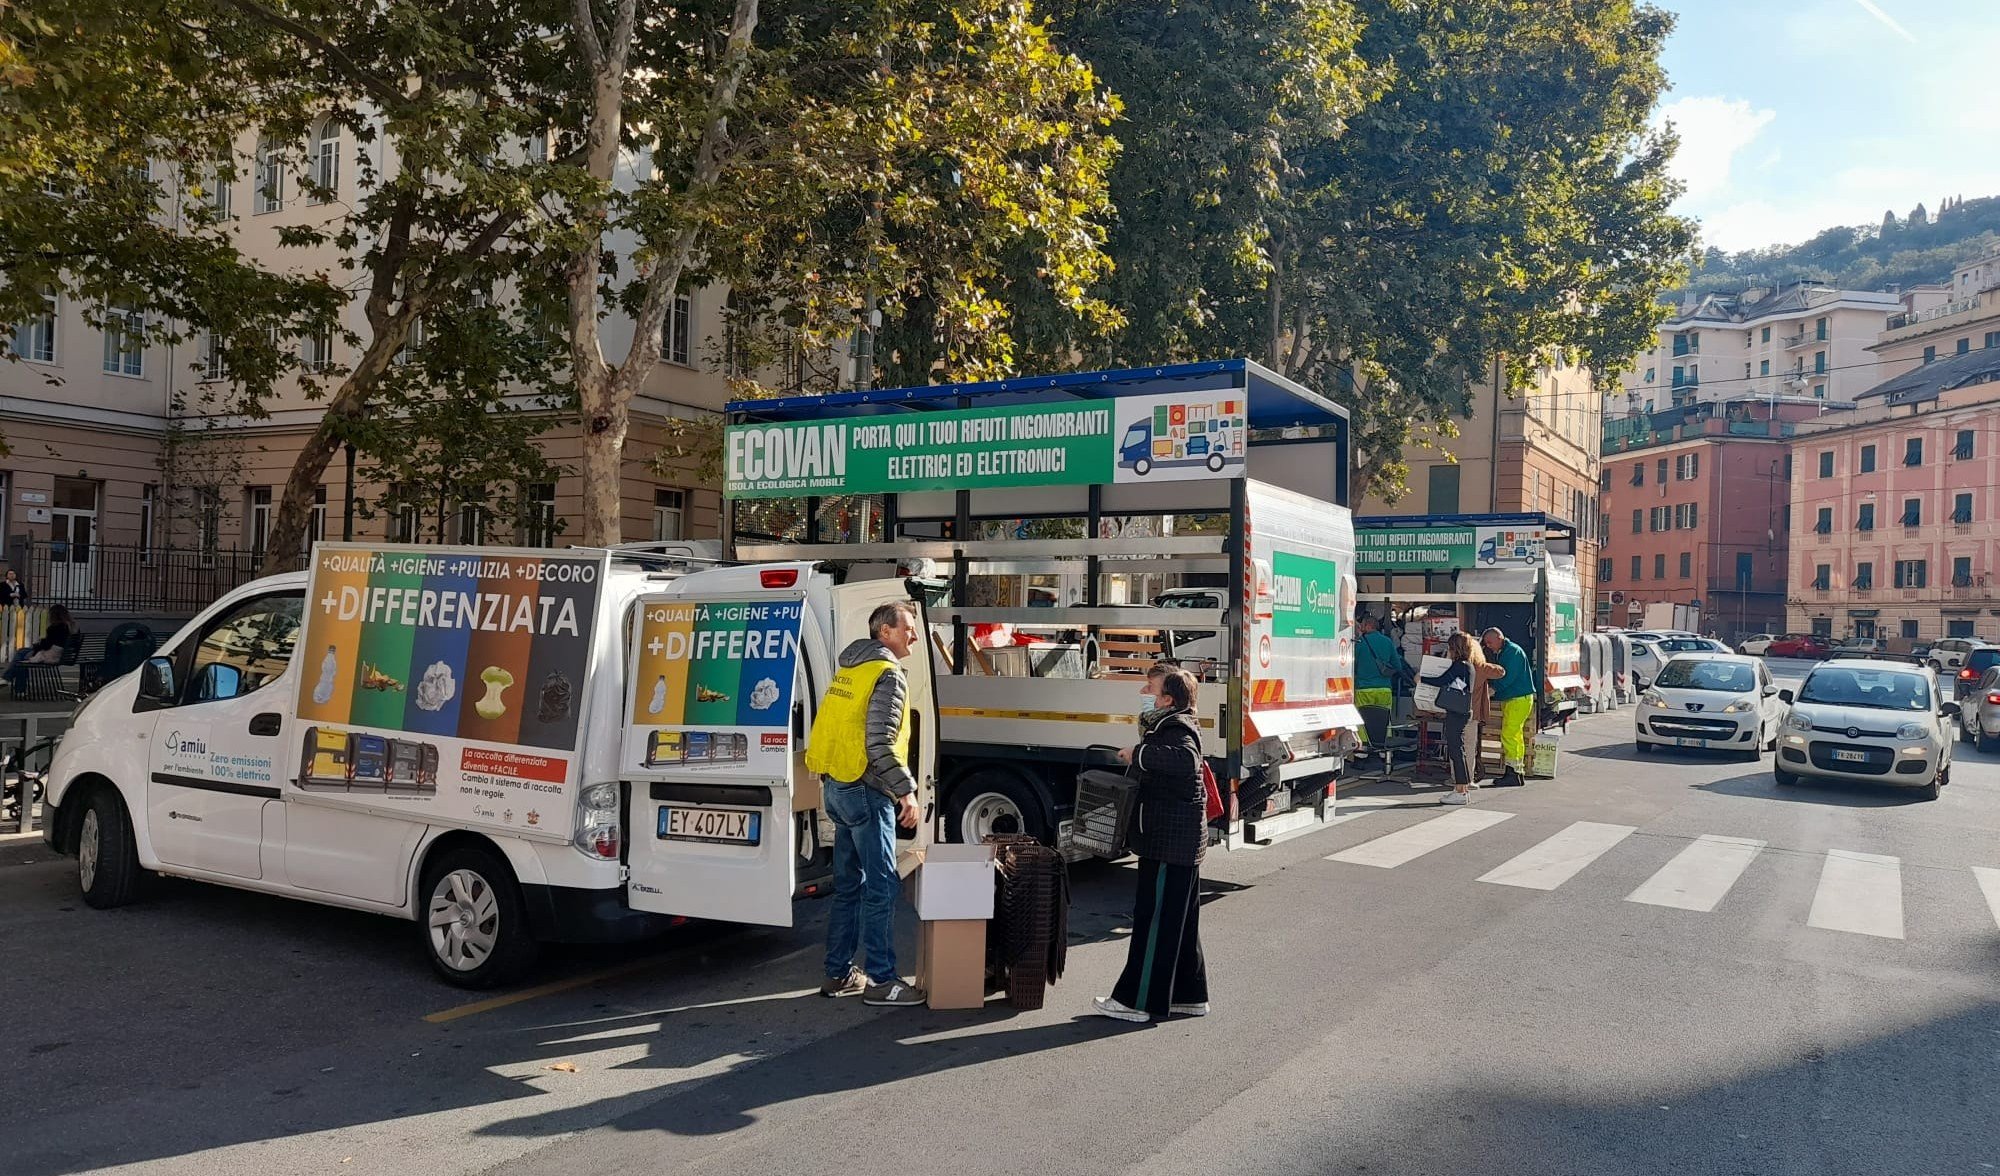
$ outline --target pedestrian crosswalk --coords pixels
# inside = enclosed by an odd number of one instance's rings
[[[1906,939],[1904,862],[1895,856],[1834,847],[1807,856],[1817,859],[1818,873],[1805,923],[1809,928],[1889,940]],[[1624,897],[1625,902],[1699,913],[1717,912],[1771,847],[1760,839],[1705,833],[1688,841]],[[1647,842],[1634,825],[1575,820],[1476,877],[1478,883],[1552,892],[1564,887],[1623,846]],[[1508,822],[1517,814],[1482,806],[1434,815],[1325,856],[1329,862],[1392,870],[1435,855],[1438,860],[1477,844],[1473,839]],[[1995,928],[2000,930],[2000,866],[1949,870],[1966,889],[1965,902],[1978,893]],[[1396,809],[1381,807],[1345,811],[1336,819],[1341,823]],[[1614,895],[1630,885],[1636,873],[1603,871],[1625,879]],[[1797,850],[1788,850],[1780,859],[1799,859]]]

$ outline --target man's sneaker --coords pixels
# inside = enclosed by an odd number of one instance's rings
[[[925,1005],[928,995],[920,988],[897,979],[886,983],[867,987],[863,997],[864,1003],[871,1006],[890,1007],[912,1007]]]
[[[1519,787],[1525,785],[1525,780],[1518,770],[1510,766],[1506,770],[1501,778],[1495,783],[1495,787]]]
[[[1101,996],[1094,999],[1092,1003],[1096,1014],[1118,1020],[1137,1023],[1146,1023],[1152,1021],[1152,1015],[1144,1011],[1132,1008],[1110,996]]]
[[[1170,1005],[1170,1012],[1174,1015],[1194,1017],[1202,1017],[1208,1015],[1211,1005],[1205,1001],[1196,1003],[1178,1003]]]
[[[851,967],[845,977],[825,979],[820,987],[820,995],[829,998],[850,996],[863,994],[867,987],[866,979],[859,967]]]
[[[1470,803],[1470,794],[1454,791],[1446,793],[1440,800],[1441,805],[1466,805]]]

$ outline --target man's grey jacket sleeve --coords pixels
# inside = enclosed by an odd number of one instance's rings
[[[897,758],[894,743],[902,722],[907,703],[907,684],[904,671],[892,666],[877,677],[866,711],[866,741],[867,765],[863,779],[867,785],[892,797],[911,795],[915,789],[915,780],[908,767]]]

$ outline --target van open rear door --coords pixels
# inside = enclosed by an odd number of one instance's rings
[[[621,750],[621,776],[630,783],[628,905],[642,911],[751,924],[791,926],[796,863],[793,818],[795,707],[806,696],[800,653],[804,593],[773,591],[751,599],[653,595],[639,600],[630,659],[630,682]]]
[[[834,635],[831,644],[835,659],[852,642],[870,636],[868,619],[876,608],[892,602],[908,603],[917,609],[920,643],[901,664],[908,684],[907,703],[911,720],[910,769],[918,784],[915,799],[921,817],[917,830],[897,829],[899,873],[907,877],[921,861],[921,850],[932,841],[940,818],[935,801],[935,788],[938,735],[933,660],[939,653],[921,599],[912,599],[909,581],[898,578],[853,582],[833,588]]]

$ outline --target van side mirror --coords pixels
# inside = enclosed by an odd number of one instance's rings
[[[1778,696],[1783,703],[1791,704],[1796,701],[1795,695],[1793,691],[1789,689],[1783,689],[1778,691]]]
[[[147,701],[164,704],[172,703],[177,696],[174,665],[170,657],[149,657],[142,665],[138,693],[140,698]]]

